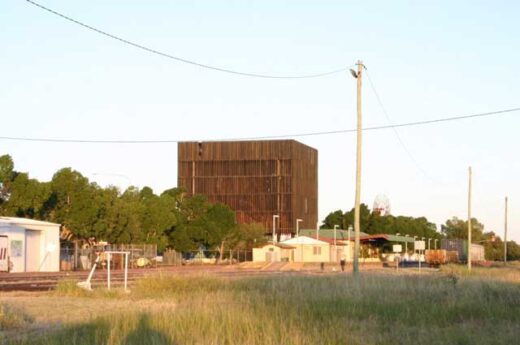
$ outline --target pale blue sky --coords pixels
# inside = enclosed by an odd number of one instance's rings
[[[42,4],[91,25],[158,50],[203,63],[255,73],[278,74],[317,73],[364,61],[393,122],[397,123],[520,107],[520,25],[517,18],[520,6],[516,1],[126,1],[62,1],[40,0]],[[94,33],[41,10],[21,0],[5,0],[0,3],[0,136],[19,136],[86,139],[212,139],[283,134],[355,128],[355,80],[347,73],[309,80],[270,80],[241,77],[205,70],[152,55]],[[520,163],[518,159],[520,112],[504,116],[398,129],[403,141],[427,175],[423,174],[405,153],[392,130],[367,132],[364,137],[363,181],[362,200],[371,206],[376,195],[383,192],[390,198],[394,215],[425,216],[438,224],[453,216],[466,217],[467,166],[474,166],[474,215],[490,229],[503,234],[503,200],[506,193],[510,199],[510,237],[520,241]],[[114,145],[29,143],[0,140],[0,154],[9,153],[15,158],[16,168],[42,180],[49,180],[57,169],[70,166],[101,184],[150,186],[157,192],[176,185],[176,144],[148,145]],[[319,219],[335,209],[351,209],[354,198],[355,135],[344,134],[297,139],[319,150]],[[366,80],[364,87],[364,125],[388,124]],[[127,178],[94,173],[121,174]]]

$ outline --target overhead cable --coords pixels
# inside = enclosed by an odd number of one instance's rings
[[[250,77],[270,79],[303,79],[323,77],[349,70],[348,69],[353,66],[347,66],[319,73],[314,73],[299,75],[272,75],[246,72],[210,65],[172,55],[128,40],[89,25],[51,9],[31,0],[27,0],[25,1],[39,8],[62,18],[90,30],[123,43],[145,51],[157,55],[188,64],[203,68],[226,73],[243,76]]]
[[[100,144],[161,144],[176,143],[186,141],[211,142],[218,141],[264,140],[275,139],[283,139],[301,137],[317,136],[338,134],[353,133],[358,129],[345,129],[341,130],[322,131],[277,135],[256,136],[237,138],[205,139],[182,140],[176,139],[154,140],[121,140],[117,139],[109,140],[73,139],[44,138],[26,137],[0,136],[0,140],[37,142],[62,143],[77,143]],[[520,107],[489,112],[458,116],[449,117],[411,122],[396,124],[385,125],[366,127],[362,131],[370,131],[413,126],[420,126],[439,123],[492,116],[497,116],[520,111]]]
[[[396,128],[392,126],[392,129],[399,143],[410,159],[416,166],[419,171],[429,179],[432,179],[426,172],[418,162],[405,144]],[[386,118],[389,124],[392,122],[386,108],[383,104],[381,99],[367,70],[365,70],[371,88],[382,111]]]

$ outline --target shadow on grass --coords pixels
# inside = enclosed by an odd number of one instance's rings
[[[59,330],[47,332],[41,330],[32,332],[19,339],[0,339],[0,344],[13,345],[39,344],[52,345],[64,344],[79,345],[98,345],[98,344],[111,345],[175,345],[174,341],[164,333],[152,327],[149,314],[135,314],[124,317],[117,317],[114,319],[99,318],[89,322],[77,325],[67,326]]]
[[[146,314],[142,314],[139,318],[138,325],[136,329],[129,333],[121,343],[123,345],[140,345],[144,344],[157,345],[163,345],[170,344],[174,345],[173,341],[167,336],[163,332],[153,329],[150,324],[150,317]]]

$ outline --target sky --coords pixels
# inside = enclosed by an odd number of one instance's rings
[[[205,64],[252,73],[276,75],[295,75],[319,73],[353,65],[361,58],[387,113],[385,117],[365,74],[363,78],[363,125],[371,126],[418,121],[520,107],[520,24],[517,19],[520,3],[513,1],[234,1],[37,0],[40,4],[110,33],[166,53]],[[111,140],[200,140],[242,138],[349,129],[356,127],[356,81],[348,71],[313,79],[259,79],[213,71],[161,57],[98,34],[42,10],[23,0],[5,0],[0,3],[0,137]],[[473,216],[502,237],[504,229],[504,197],[509,196],[509,237],[520,243],[520,162],[518,158],[520,111],[497,116],[401,128],[364,132],[361,200],[371,207],[377,195],[384,194],[390,199],[393,215],[422,216],[439,225],[452,217],[467,218],[468,166],[473,168]],[[177,184],[177,147],[176,143],[131,145],[23,142],[0,138],[0,154],[11,154],[17,171],[29,172],[31,177],[47,182],[58,169],[71,167],[101,185],[151,187],[158,193]],[[296,138],[319,150],[319,220],[336,209],[349,210],[354,206],[356,134],[344,133]]]

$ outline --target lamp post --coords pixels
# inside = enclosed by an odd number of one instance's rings
[[[416,242],[415,244],[416,240],[416,238],[419,236],[413,236],[414,242],[414,257],[416,253]]]
[[[432,249],[431,248],[431,245],[430,244],[431,238],[428,238],[428,250]]]
[[[276,236],[276,219],[279,218],[279,215],[273,215],[272,232],[273,239],[273,244],[275,244],[277,239]]]
[[[296,219],[296,237],[299,237],[299,223],[303,221],[302,219]]]
[[[436,251],[437,247],[437,243],[438,239],[434,239],[434,248]]]

